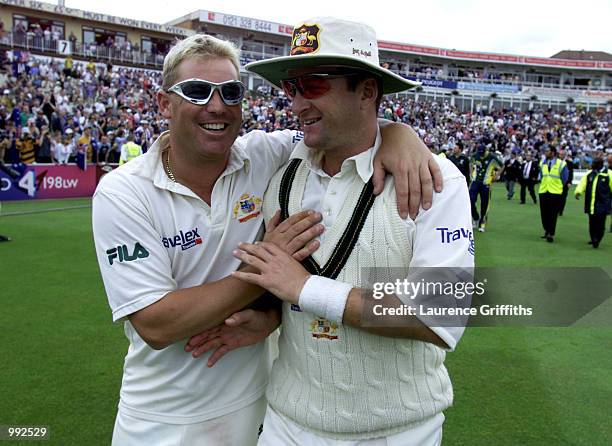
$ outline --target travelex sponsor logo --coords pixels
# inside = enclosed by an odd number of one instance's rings
[[[191,248],[198,245],[202,244],[202,239],[198,232],[198,227],[186,232],[181,230],[178,234],[171,237],[163,237],[162,240],[163,245],[167,248],[180,246],[183,251]]]
[[[463,239],[467,239],[469,242],[468,250],[469,254],[474,255],[475,251],[474,239],[472,230],[463,228],[452,230],[446,227],[439,227],[435,230],[440,232],[440,240],[442,244],[450,244],[459,240]]]
[[[136,242],[133,251],[131,255],[126,244],[108,249],[106,252],[110,266],[114,264],[115,260],[117,260],[121,263],[128,262],[149,257],[149,252],[138,242]]]

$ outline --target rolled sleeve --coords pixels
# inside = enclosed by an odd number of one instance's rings
[[[466,183],[462,175],[444,178],[444,191],[434,195],[432,207],[426,211],[421,210],[415,221],[416,232],[413,238],[413,254],[410,266],[410,271],[416,271],[417,277],[408,277],[412,281],[421,279],[421,273],[417,272],[433,268],[448,268],[449,281],[463,280],[473,277],[474,259],[474,240],[470,212],[470,202]],[[465,326],[452,327],[448,326],[432,326],[431,321],[418,317],[422,321],[448,345],[450,351],[454,350],[465,329]],[[443,275],[442,269],[434,274]],[[438,277],[434,280],[443,280],[443,277]]]

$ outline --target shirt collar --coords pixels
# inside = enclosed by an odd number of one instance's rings
[[[335,175],[339,177],[347,173],[355,170],[365,184],[368,182],[374,173],[373,162],[375,156],[380,146],[382,140],[379,127],[377,129],[374,145],[360,153],[344,160],[341,166],[341,171]],[[324,154],[322,151],[318,151],[307,146],[302,140],[295,148],[292,153],[291,158],[297,158],[305,160],[308,164],[309,169],[316,174],[323,177],[329,177],[329,175],[323,171],[321,164]]]
[[[134,159],[127,163],[122,167],[134,175],[148,179],[152,179],[155,186],[177,192],[188,190],[185,186],[170,180],[162,163],[162,153],[170,147],[169,131],[164,131],[158,138],[145,154]],[[245,149],[244,144],[239,137],[231,147],[230,157],[227,165],[220,177],[232,174],[244,168],[247,173],[250,171],[251,161]]]

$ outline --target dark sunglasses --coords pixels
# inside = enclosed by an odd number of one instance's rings
[[[243,83],[237,80],[232,80],[220,83],[216,83],[201,79],[193,78],[179,82],[168,89],[167,93],[174,93],[186,100],[196,105],[202,106],[207,104],[210,100],[215,90],[218,90],[223,101],[227,105],[236,105],[240,103],[244,97],[246,89]]]
[[[298,91],[305,99],[316,99],[326,94],[331,88],[331,84],[329,80],[343,77],[360,75],[362,73],[354,72],[347,72],[342,74],[332,73],[313,73],[281,81],[281,85],[286,95],[289,99],[293,100]]]

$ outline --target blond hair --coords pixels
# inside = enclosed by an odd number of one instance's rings
[[[164,59],[163,70],[163,79],[162,88],[166,90],[176,83],[177,69],[181,62],[187,59],[196,57],[207,58],[224,58],[230,60],[235,67],[238,73],[240,72],[239,51],[235,45],[231,42],[222,40],[205,34],[196,34],[178,42],[175,46],[173,46]]]

